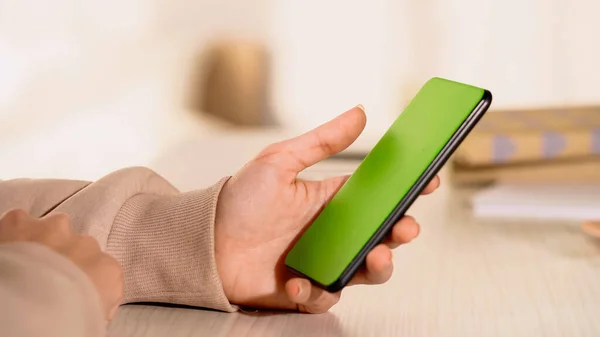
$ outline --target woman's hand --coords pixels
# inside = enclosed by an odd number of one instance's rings
[[[215,234],[217,264],[226,295],[233,304],[258,308],[287,309],[313,313],[325,312],[338,302],[341,293],[332,294],[314,286],[307,280],[293,276],[287,270],[283,262],[291,244],[305,227],[309,226],[315,217],[348,178],[342,176],[320,181],[306,181],[297,178],[298,173],[316,163],[345,149],[355,141],[365,127],[366,119],[363,109],[354,108],[331,121],[301,136],[271,145],[246,165],[226,183],[220,195],[217,210]],[[366,257],[366,268],[355,276],[350,284],[382,284],[390,278],[393,270],[391,249],[415,239],[419,232],[419,225],[412,217],[406,216],[395,225],[386,243],[376,246]],[[430,193],[438,187],[440,180],[436,177],[425,190],[425,194]]]
[[[31,242],[41,244],[62,255],[79,267],[91,280],[99,293],[106,320],[112,320],[123,298],[124,292],[124,283],[121,268],[115,259],[107,254],[102,252],[97,241],[90,236],[74,234],[71,230],[69,218],[66,214],[58,213],[40,219],[32,217],[23,210],[11,210],[4,213],[0,218],[0,244],[15,242]]]

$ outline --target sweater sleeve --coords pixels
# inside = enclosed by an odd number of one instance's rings
[[[24,205],[41,205],[34,209],[38,215],[54,212],[63,212],[69,214],[73,229],[76,233],[89,235],[97,239],[102,249],[116,258],[123,268],[125,280],[125,303],[142,302],[168,303],[200,307],[230,312],[238,310],[226,299],[217,269],[214,248],[214,225],[218,196],[227,177],[204,189],[181,193],[163,178],[147,168],[133,167],[114,172],[94,182],[56,181],[37,181],[25,180],[0,182],[0,211]],[[7,195],[16,191],[19,195],[18,200]]]
[[[103,337],[106,332],[106,324],[104,320],[99,296],[92,282],[82,270],[63,256],[40,244],[19,242],[0,244],[0,324],[3,336],[12,336],[35,337],[39,336],[56,337]]]
[[[122,264],[126,277],[126,301],[135,302],[162,302],[204,307],[225,311],[234,311],[224,294],[221,282],[218,275],[214,251],[214,229],[216,205],[219,192],[225,180],[203,190],[167,195],[139,194],[129,199],[123,206],[115,219],[108,241],[107,251],[117,258]]]

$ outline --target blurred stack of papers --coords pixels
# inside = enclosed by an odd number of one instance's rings
[[[573,220],[577,221],[600,220],[600,184],[500,184],[478,192],[472,199],[474,217],[495,218],[545,219],[554,220]]]

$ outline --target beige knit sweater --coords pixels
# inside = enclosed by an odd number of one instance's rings
[[[213,236],[216,205],[219,192],[227,178],[203,190],[181,193],[160,176],[146,168],[128,168],[108,175],[95,182],[79,181],[19,179],[0,182],[0,213],[12,208],[21,208],[38,217],[57,211],[69,213],[74,232],[90,235],[97,239],[101,247],[120,262],[125,276],[125,303],[140,302],[163,302],[202,307],[231,312],[236,310],[225,297],[216,267]],[[6,336],[30,336],[95,337],[104,335],[104,323],[99,307],[99,299],[91,282],[81,270],[60,255],[38,244],[0,244],[0,326]],[[43,320],[42,324],[32,324],[28,317]]]

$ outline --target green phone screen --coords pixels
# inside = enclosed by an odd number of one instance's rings
[[[373,148],[347,181],[287,254],[285,264],[292,269],[324,286],[328,286],[336,282],[367,243],[408,193],[460,127],[483,99],[485,90],[480,88],[440,78],[433,78],[426,83]]]

